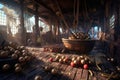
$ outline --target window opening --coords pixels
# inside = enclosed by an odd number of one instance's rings
[[[16,12],[12,9],[9,8],[5,6],[3,6],[2,9],[6,15],[7,20],[6,18],[7,21],[5,22],[8,30],[7,31],[8,35],[10,32],[14,38],[15,35],[18,31],[20,25],[18,24],[20,24],[20,20],[18,16],[20,15],[16,14]],[[3,18],[3,20],[4,20],[4,19]]]
[[[110,28],[114,28],[115,20],[115,15],[112,15],[109,22],[110,26]]]
[[[91,28],[88,33],[89,33],[92,39],[99,39],[99,34],[101,31],[101,27],[95,26],[93,27],[91,27]]]
[[[6,15],[2,9],[4,5],[3,6],[0,2],[0,25],[6,25]]]

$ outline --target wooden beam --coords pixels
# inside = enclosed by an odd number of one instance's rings
[[[33,2],[31,1],[32,2],[27,2],[23,4],[25,5],[33,5]]]
[[[68,30],[70,28],[66,20],[65,19],[64,15],[63,15],[59,4],[57,0],[54,0],[58,8],[58,12],[55,13],[59,15],[58,16],[62,19],[64,23]]]
[[[54,11],[49,7],[41,1],[39,0],[40,1],[34,0],[34,2],[40,6],[42,6],[48,10],[52,13],[56,15]]]

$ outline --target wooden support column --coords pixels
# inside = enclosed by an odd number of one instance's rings
[[[116,9],[117,13],[117,14],[118,26],[120,25],[120,2],[117,3],[117,9],[116,7],[117,11]]]
[[[21,36],[20,37],[21,45],[25,45],[26,43],[26,38],[25,34],[26,36],[26,31],[24,25],[24,0],[20,0],[20,5],[21,13],[20,18],[20,22],[21,32],[20,30],[21,34],[20,32]]]
[[[40,38],[39,26],[38,20],[39,22],[38,10],[39,7],[36,3],[35,5],[35,45],[37,45],[37,40],[39,36]]]
[[[120,3],[118,3],[117,6],[117,13],[118,23],[120,26]]]
[[[115,15],[115,22],[114,26],[115,24],[114,29],[114,42],[115,44],[113,46],[113,55],[112,55],[115,61],[117,66],[120,66],[120,44],[119,46],[120,38],[120,22],[119,24],[120,20],[119,22],[120,18],[120,2],[118,1],[115,2],[115,0],[113,4],[115,5],[113,6],[114,8],[113,7],[114,11],[113,11]]]
[[[56,23],[56,35],[59,35],[59,24],[57,20]]]
[[[110,10],[110,5],[111,1],[110,0],[106,0],[105,9],[105,33],[107,30],[108,32],[110,28],[109,24],[109,20]]]
[[[120,10],[119,12],[120,8],[119,9],[120,6],[119,5],[120,3],[118,2],[114,3],[115,7],[114,5],[115,13],[115,27],[114,28],[115,32],[115,36],[114,34],[115,42],[117,40],[119,35],[120,35],[120,22],[119,24],[120,20],[119,22],[120,18],[119,14],[120,16]]]
[[[58,24],[58,35],[60,35],[60,26]]]
[[[55,38],[56,36],[56,22],[55,22],[53,28],[54,34],[53,34]]]
[[[49,18],[49,28],[51,32],[52,30],[52,16],[50,20]]]

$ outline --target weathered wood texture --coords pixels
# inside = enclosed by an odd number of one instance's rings
[[[92,76],[90,75],[88,70],[86,70],[79,68],[71,67],[70,65],[57,62],[51,62],[49,65],[59,70],[60,70],[61,74],[59,75],[54,75],[49,72],[46,72],[43,68],[42,66],[46,64],[47,62],[48,64],[48,59],[53,56],[54,53],[46,52],[42,52],[40,48],[35,48],[33,49],[29,48],[29,49],[32,53],[32,54],[36,56],[36,58],[31,61],[29,65],[25,66],[21,74],[17,74],[13,71],[8,72],[4,72],[0,71],[0,80],[34,80],[34,79],[36,75],[40,75],[43,79],[43,80],[106,80],[106,79],[99,76],[99,79],[95,76]],[[78,55],[70,54],[62,54],[60,55],[64,55],[69,57],[76,56]]]

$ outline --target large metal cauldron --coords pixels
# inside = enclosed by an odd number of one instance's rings
[[[62,41],[64,45],[67,49],[72,50],[78,51],[82,54],[86,54],[92,50],[94,46],[95,42],[95,40],[87,40],[73,39],[68,39],[62,38]]]

